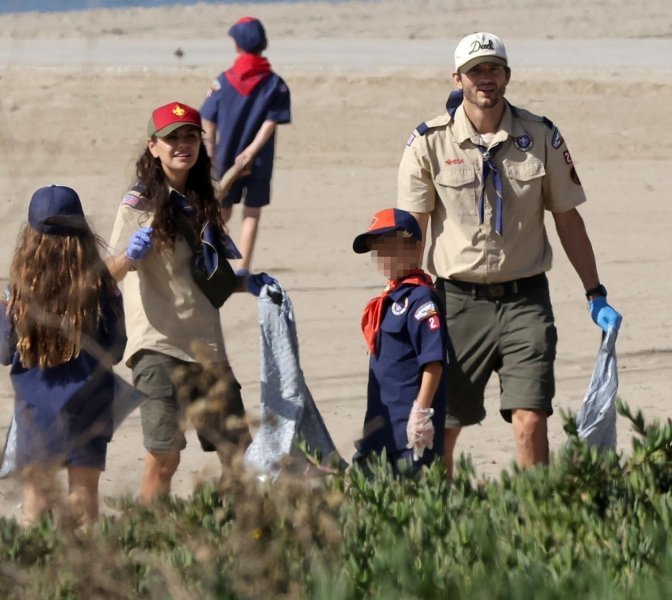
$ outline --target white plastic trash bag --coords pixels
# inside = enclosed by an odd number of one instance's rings
[[[594,371],[583,403],[576,417],[576,421],[579,439],[584,440],[590,445],[596,447],[601,450],[616,449],[616,409],[615,400],[618,388],[618,378],[615,345],[618,333],[617,329],[611,328],[603,338]]]
[[[282,461],[291,455],[297,440],[304,440],[311,452],[319,452],[322,457],[322,465],[345,463],[338,453],[306,384],[299,363],[298,341],[292,303],[285,291],[279,284],[271,286],[264,286],[259,297],[258,306],[261,335],[261,421],[260,428],[246,452],[246,462],[260,472],[274,477],[279,474]],[[277,301],[281,297],[279,304],[273,301],[272,294]]]

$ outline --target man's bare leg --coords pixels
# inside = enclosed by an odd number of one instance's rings
[[[444,431],[444,461],[448,480],[452,481],[453,477],[454,463],[453,455],[457,439],[462,428],[446,428]]]
[[[547,465],[549,461],[549,449],[547,431],[547,416],[546,411],[520,409],[512,410],[512,421],[517,453],[517,462],[520,468],[526,469],[539,464]]]

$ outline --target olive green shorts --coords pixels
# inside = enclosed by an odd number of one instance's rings
[[[185,449],[186,445],[184,431],[190,424],[195,428],[204,451],[215,451],[222,443],[245,444],[249,443],[249,431],[244,421],[244,410],[239,386],[227,362],[215,363],[207,368],[197,363],[183,361],[171,356],[157,352],[143,350],[137,353],[132,359],[132,374],[134,386],[148,397],[140,406],[141,420],[145,448],[151,452],[162,452]],[[241,418],[231,423],[232,416]]]
[[[556,354],[557,336],[547,282],[545,276],[536,276],[534,288],[503,295],[496,299],[479,297],[472,292],[457,287],[449,281],[438,279],[437,286],[440,297],[445,304],[448,338],[448,364],[446,428],[455,428],[479,423],[485,418],[484,391],[491,374],[497,371],[500,382],[500,413],[506,421],[511,422],[511,412],[516,409],[540,410],[552,415],[552,399],[555,393],[554,372],[553,366]]]

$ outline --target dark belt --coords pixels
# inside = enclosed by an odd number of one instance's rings
[[[500,283],[486,284],[471,283],[452,279],[447,279],[439,277],[436,281],[436,288],[443,291],[450,291],[459,292],[472,295],[475,299],[485,299],[489,300],[498,299],[509,296],[513,296],[526,291],[536,289],[543,288],[548,285],[546,275],[542,273],[534,276]]]

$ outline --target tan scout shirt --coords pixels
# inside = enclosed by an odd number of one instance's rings
[[[222,360],[226,359],[223,337],[218,310],[213,307],[194,282],[189,269],[189,261],[192,253],[184,239],[178,236],[175,242],[174,252],[160,255],[152,247],[142,260],[136,261],[137,270],[128,272],[123,282],[125,318],[128,341],[124,356],[127,365],[136,352],[142,349],[157,351],[187,361],[197,361],[191,345],[195,341],[203,342]],[[135,207],[123,202],[118,210],[111,235],[110,245],[112,254],[116,256],[123,254],[133,233],[142,227],[151,226],[153,214],[146,206],[146,200],[140,196]]]
[[[416,129],[409,139],[403,153],[398,174],[398,206],[402,209],[431,215],[431,235],[429,241],[428,268],[434,275],[476,283],[498,283],[535,275],[551,269],[552,253],[544,226],[544,210],[564,213],[585,201],[585,194],[573,167],[570,154],[559,131],[548,121],[521,109],[513,108],[507,103],[500,128],[490,145],[503,144],[494,157],[503,184],[503,235],[495,232],[495,207],[496,197],[492,173],[487,178],[483,225],[479,223],[479,208],[483,171],[482,153],[476,145],[483,143],[460,105],[453,120],[448,113],[426,122],[427,130],[422,134]]]

